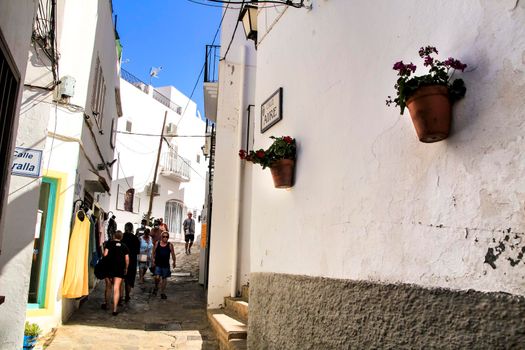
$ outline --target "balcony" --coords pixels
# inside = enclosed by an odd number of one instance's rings
[[[191,174],[190,161],[178,155],[174,152],[167,152],[162,154],[161,161],[161,167],[160,174],[174,181],[183,182],[189,182],[191,179]]]
[[[182,112],[182,107],[178,105],[172,101],[167,97],[158,91],[159,90],[154,89],[153,92],[153,98],[167,107],[174,111],[181,116]]]
[[[216,123],[217,115],[218,87],[218,70],[220,51],[220,46],[214,45],[206,45],[205,71],[204,74],[204,106],[206,118]]]
[[[123,79],[140,90],[147,94],[149,93],[149,85],[144,82],[129,72],[124,69],[121,68],[121,78]]]

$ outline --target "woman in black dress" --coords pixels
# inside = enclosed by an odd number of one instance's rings
[[[104,252],[104,259],[107,259],[106,263],[107,273],[105,295],[105,302],[102,306],[102,309],[107,309],[109,298],[110,300],[111,289],[113,289],[113,316],[118,315],[117,308],[120,296],[120,288],[123,279],[126,275],[129,263],[129,251],[125,244],[121,242],[123,235],[122,231],[118,230],[113,234],[113,239],[106,244]]]

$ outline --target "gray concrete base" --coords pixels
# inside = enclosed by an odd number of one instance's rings
[[[457,291],[441,289],[428,289],[406,284],[384,284],[356,281],[267,273],[252,273],[250,281],[250,311],[248,333],[248,345],[250,349],[409,349],[426,348],[455,349],[504,348],[508,349],[521,348],[525,345],[525,298],[501,293],[485,293],[474,291]]]

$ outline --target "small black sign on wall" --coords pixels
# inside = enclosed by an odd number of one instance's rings
[[[283,88],[281,87],[270,96],[266,101],[262,103],[261,108],[261,133],[265,132],[282,119]]]

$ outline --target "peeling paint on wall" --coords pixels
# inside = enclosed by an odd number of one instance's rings
[[[515,267],[523,261],[525,263],[523,259],[525,252],[525,245],[523,241],[524,232],[513,232],[511,228],[507,228],[509,229],[494,231],[499,233],[503,233],[506,235],[500,240],[493,239],[493,245],[488,247],[484,263],[489,264],[493,269],[497,268],[496,262],[502,255],[505,256],[511,267]]]

